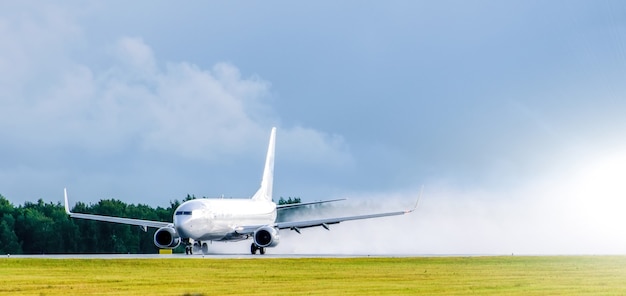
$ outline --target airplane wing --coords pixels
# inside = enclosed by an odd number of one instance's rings
[[[328,225],[335,224],[346,221],[368,219],[408,214],[416,210],[423,192],[423,187],[413,208],[408,210],[402,211],[380,213],[364,215],[350,216],[330,218],[311,220],[299,221],[279,222],[272,225],[274,227],[280,229],[289,229],[300,233],[300,229],[321,226],[328,230],[330,229]],[[236,228],[235,232],[239,234],[251,234],[255,232],[255,230],[265,225],[250,225],[248,226],[241,226]]]
[[[147,227],[162,228],[160,227],[172,226],[172,223],[146,220],[127,218],[108,216],[90,214],[76,213],[71,212],[69,208],[68,201],[67,191],[68,190],[64,189],[64,196],[65,210],[68,215],[73,218],[101,221],[108,222],[124,224],[141,226],[144,231],[146,231]]]
[[[346,200],[345,198],[343,199],[336,199],[330,200],[318,201],[302,203],[288,204],[278,205],[276,206],[277,210],[290,209],[292,208],[304,206],[318,204],[333,202]]]
[[[275,227],[279,229],[290,229],[295,231],[299,233],[299,229],[312,227],[316,227],[321,226],[328,230],[329,230],[328,225],[335,224],[346,221],[366,219],[376,218],[390,216],[403,215],[414,211],[416,209],[410,209],[412,210],[372,214],[366,215],[351,216],[331,218],[320,219],[314,220],[301,221],[285,222],[281,222],[275,223]]]
[[[404,211],[391,212],[354,216],[350,216],[330,218],[311,220],[299,221],[281,222],[275,223],[271,226],[280,229],[289,229],[300,233],[300,229],[321,226],[328,230],[330,229],[328,225],[335,224],[346,221],[366,219],[376,218],[389,216],[402,215],[413,212],[416,208],[417,204],[413,209]],[[235,233],[242,235],[252,234],[259,228],[268,225],[248,225],[244,226],[239,226],[235,228]]]
[[[346,221],[366,219],[399,215],[403,215],[411,212],[415,209],[412,210],[392,212],[364,215],[330,218],[311,220],[301,221],[279,222],[269,226],[271,226],[280,229],[289,229],[300,233],[300,229],[321,226],[328,230],[330,229],[328,225],[335,224]],[[240,226],[235,228],[235,232],[240,235],[252,234],[259,228],[268,225],[249,225],[245,226]]]

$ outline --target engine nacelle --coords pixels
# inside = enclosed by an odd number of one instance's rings
[[[162,227],[155,232],[154,237],[154,244],[158,247],[162,249],[171,249],[175,248],[180,245],[181,240],[175,229],[171,227]]]
[[[256,245],[263,248],[268,247],[275,247],[279,243],[279,239],[278,230],[272,227],[268,226],[264,226],[257,229],[254,233],[254,241]]]

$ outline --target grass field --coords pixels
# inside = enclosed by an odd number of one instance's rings
[[[366,258],[265,259],[66,259],[28,259],[10,258],[0,259],[0,295],[220,295],[224,294],[273,295],[305,294],[310,295],[414,294],[441,295],[495,294],[518,295],[574,294],[579,295],[626,295],[626,256],[566,256],[546,257],[497,257]]]

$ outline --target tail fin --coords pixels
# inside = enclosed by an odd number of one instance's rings
[[[267,154],[266,159],[261,185],[258,191],[253,195],[252,200],[272,201],[273,181],[274,161],[275,149],[275,145],[276,129],[274,126],[271,131],[271,132]]]

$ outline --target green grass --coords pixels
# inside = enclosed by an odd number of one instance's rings
[[[579,295],[626,295],[626,256],[594,256],[512,257],[441,257],[419,258],[375,258],[251,259],[36,259],[8,258],[0,259],[0,295],[220,295],[224,294],[273,295],[291,295],[295,294],[322,295],[336,294],[345,295],[379,294],[398,295],[405,294],[448,295],[484,295],[495,294],[518,295],[574,294]]]

